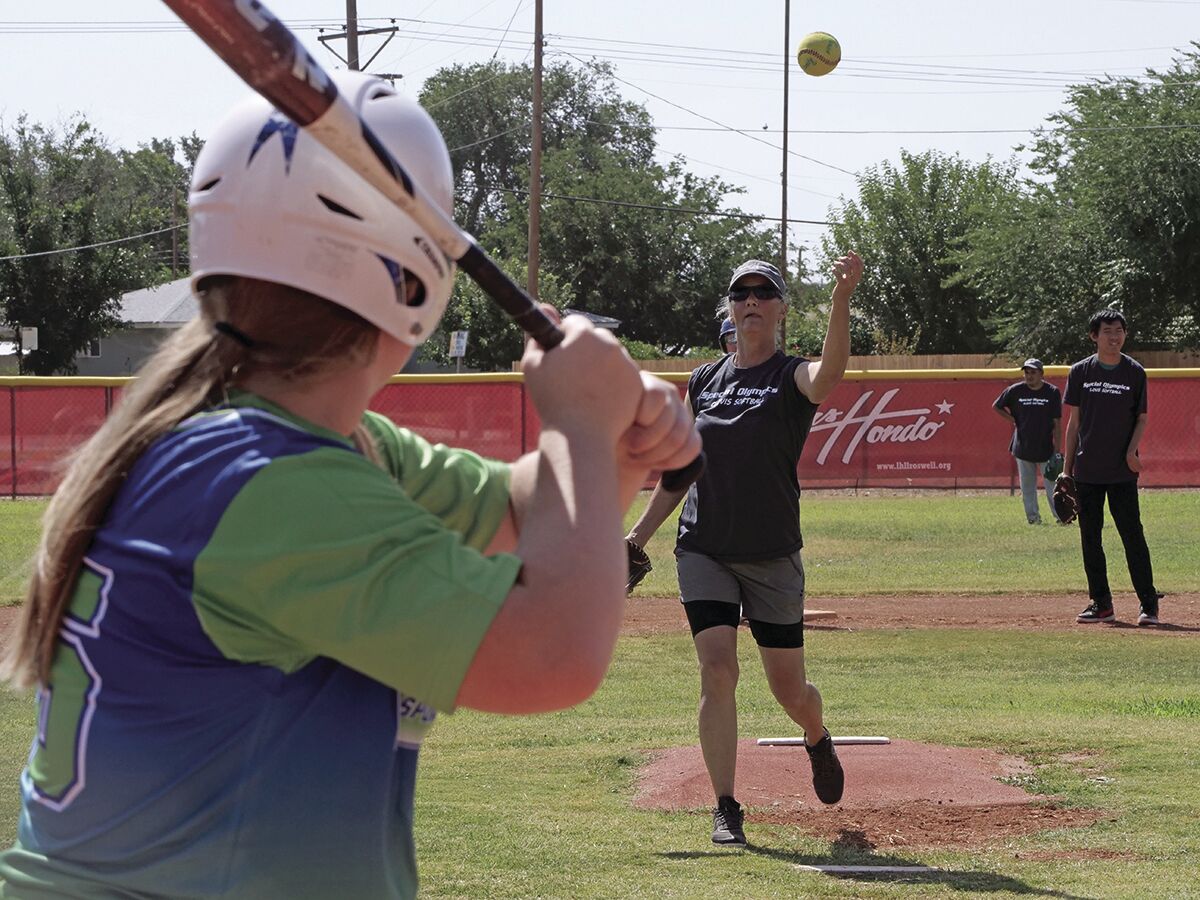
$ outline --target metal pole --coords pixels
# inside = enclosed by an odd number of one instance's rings
[[[172,248],[171,265],[172,279],[177,278],[178,266],[178,185],[174,185],[172,189],[172,214],[171,218],[172,228]]]
[[[355,71],[359,70],[359,57],[356,0],[346,0],[346,13],[347,23],[346,28],[347,36],[347,60],[348,68]]]
[[[788,241],[787,213],[788,203],[788,146],[789,142],[788,129],[789,83],[791,49],[790,40],[790,0],[785,0],[784,44],[783,65],[783,100],[781,200],[780,246],[779,257],[781,274],[787,280],[788,268],[787,263]],[[779,336],[780,347],[786,351],[786,316],[780,319]]]
[[[542,56],[543,46],[543,0],[536,0],[535,9],[534,59],[533,68],[531,155],[528,245],[527,288],[530,295],[536,299],[538,295],[538,276],[539,264],[542,136]]]

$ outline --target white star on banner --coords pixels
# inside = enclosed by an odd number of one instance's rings
[[[940,413],[944,415],[948,415],[955,404],[943,400],[942,402],[936,405]]]

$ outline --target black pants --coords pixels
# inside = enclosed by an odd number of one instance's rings
[[[1107,495],[1110,511],[1123,544],[1131,581],[1140,601],[1156,602],[1157,593],[1153,580],[1151,560],[1140,517],[1137,480],[1114,484],[1088,484],[1077,481],[1077,491],[1079,503],[1079,521],[1084,568],[1091,600],[1101,605],[1112,606],[1112,596],[1107,576],[1106,558],[1102,544],[1102,530],[1104,515],[1104,500]]]

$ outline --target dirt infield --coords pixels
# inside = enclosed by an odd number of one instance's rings
[[[938,746],[897,739],[886,745],[851,745],[838,748],[848,781],[843,802],[828,808],[813,793],[807,757],[801,747],[758,746],[753,738],[739,741],[737,781],[738,798],[747,808],[747,834],[753,845],[755,824],[787,824],[837,845],[871,850],[994,845],[1016,836],[1043,830],[1086,826],[1106,817],[1104,810],[1059,808],[1052,798],[1032,796],[1014,784],[1030,771],[1024,761],[987,750]],[[1137,628],[1137,598],[1127,594],[1116,598],[1117,622],[1100,625],[1076,625],[1074,616],[1088,601],[1074,595],[1054,595],[853,597],[811,600],[809,605],[837,612],[806,626],[814,631],[835,630],[960,628],[969,629],[1082,630],[1104,639],[1141,639],[1157,634],[1183,639],[1200,637],[1200,594],[1171,595],[1163,599],[1159,628]],[[650,751],[650,760],[640,772],[634,805],[639,808],[694,812],[707,816],[714,799],[698,745]],[[633,598],[627,604],[624,632],[632,636],[687,632],[686,621],[677,598]],[[1087,754],[1062,761],[1089,772]]]
[[[839,630],[953,628],[1047,630],[1087,630],[1101,633],[1120,632],[1143,635],[1164,633],[1184,637],[1200,637],[1200,593],[1166,594],[1160,606],[1160,627],[1137,628],[1138,601],[1133,594],[1118,595],[1113,602],[1117,617],[1115,623],[1076,625],[1075,616],[1088,602],[1085,594],[973,596],[939,595],[809,598],[810,607],[836,611],[836,616],[806,625],[813,630]],[[687,631],[686,621],[678,598],[634,597],[627,602],[624,632],[633,636]]]

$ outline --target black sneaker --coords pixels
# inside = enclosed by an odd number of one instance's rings
[[[1094,602],[1077,615],[1077,623],[1089,624],[1094,623],[1109,622],[1115,619],[1114,609],[1111,605],[1101,605]]]
[[[1164,594],[1157,594],[1153,600],[1143,600],[1137,622],[1137,626],[1155,626],[1159,624],[1158,611],[1159,613],[1159,602]]]
[[[718,804],[713,813],[713,823],[712,842],[717,845],[727,847],[742,848],[746,847],[747,843],[743,828],[744,814],[740,805],[732,796],[723,796],[718,799]]]
[[[826,728],[823,738],[814,746],[804,745],[809,755],[813,773],[813,786],[818,797],[824,804],[836,804],[842,798],[844,787],[844,775],[842,767],[838,759],[830,733]]]

